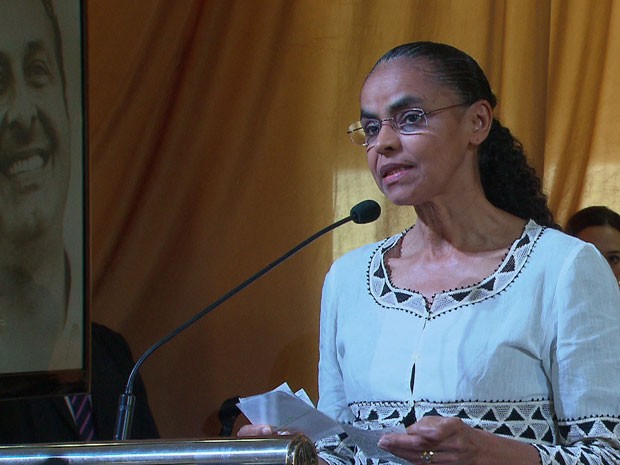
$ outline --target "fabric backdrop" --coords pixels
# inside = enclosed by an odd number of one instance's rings
[[[497,115],[523,143],[543,182],[560,224],[577,208],[600,203],[619,211],[620,148],[616,141],[620,126],[620,3],[609,0],[247,0],[87,0],[90,187],[92,227],[92,316],[126,335],[136,358],[159,338],[320,228],[348,214],[350,207],[364,198],[382,199],[366,169],[364,150],[349,143],[345,128],[359,116],[358,93],[366,73],[380,55],[397,44],[417,40],[448,41],[474,56],[485,70],[499,98]],[[217,410],[226,397],[255,395],[288,381],[293,389],[304,387],[316,402],[318,322],[322,280],[331,262],[347,250],[397,232],[415,221],[412,210],[385,206],[381,219],[370,225],[349,224],[324,237],[266,275],[155,353],[141,368],[161,434],[168,438],[215,436],[218,431]]]

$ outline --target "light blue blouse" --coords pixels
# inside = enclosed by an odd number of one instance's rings
[[[620,290],[607,263],[593,246],[530,220],[495,273],[472,287],[444,291],[435,296],[429,308],[420,293],[395,287],[391,282],[384,257],[387,251],[398,245],[404,233],[354,250],[335,261],[324,282],[321,319],[318,408],[334,418],[367,429],[378,429],[400,423],[407,425],[426,415],[456,416],[474,427],[536,445],[543,464],[620,463]],[[316,444],[321,457],[332,463],[367,463],[363,453],[339,437]]]

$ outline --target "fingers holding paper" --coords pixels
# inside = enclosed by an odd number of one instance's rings
[[[407,428],[407,434],[388,434],[381,437],[378,444],[381,448],[414,464],[422,464],[431,463],[435,465],[464,464],[471,464],[476,463],[480,448],[479,434],[483,433],[468,426],[457,418],[425,417]]]
[[[452,417],[448,418],[433,416],[423,418],[407,428],[407,434],[387,434],[380,438],[378,446],[385,450],[414,464],[453,465],[467,465],[483,463],[501,463],[505,465],[519,465],[540,463],[537,450],[530,444],[504,437],[479,429],[475,429],[465,424],[461,419]]]
[[[268,436],[277,434],[276,428],[270,425],[262,424],[248,424],[250,425],[245,425],[240,428],[237,435],[241,437],[264,436]]]

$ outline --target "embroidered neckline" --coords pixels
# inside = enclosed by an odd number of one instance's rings
[[[494,296],[503,290],[517,277],[531,253],[533,247],[544,229],[533,220],[529,220],[526,224],[520,237],[515,240],[497,269],[490,275],[479,282],[470,286],[439,292],[435,294],[430,310],[430,316],[427,310],[426,301],[422,294],[416,291],[400,288],[391,283],[385,258],[386,254],[400,242],[407,230],[391,237],[380,243],[371,256],[368,273],[368,284],[370,293],[377,303],[386,308],[398,309],[426,318],[435,318],[441,314],[461,306],[473,304]]]

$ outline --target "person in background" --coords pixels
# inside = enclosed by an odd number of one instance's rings
[[[320,460],[333,465],[395,463],[454,465],[483,465],[620,464],[620,371],[617,364],[620,351],[620,291],[604,260],[594,247],[557,230],[535,171],[528,165],[522,146],[493,114],[497,100],[483,71],[472,57],[448,44],[417,42],[398,46],[381,57],[365,79],[361,92],[361,119],[348,128],[353,142],[365,148],[369,170],[382,193],[394,204],[416,211],[415,225],[384,240],[349,252],[334,262],[324,281],[321,313],[318,409],[339,421],[372,431],[404,425],[405,433],[385,432],[377,445],[394,455],[392,459],[369,457],[343,434],[316,442]],[[239,435],[261,435],[270,425],[245,425]]]
[[[8,400],[0,400],[0,444],[21,444],[67,442],[76,442],[113,439],[119,397],[123,391],[134,363],[130,349],[122,335],[101,324],[92,323],[92,374],[90,399],[93,431],[90,438],[83,437],[75,420],[76,414],[68,397],[45,397],[30,399]],[[148,402],[147,394],[142,380],[138,376],[135,387],[136,404],[132,426],[131,439],[154,439],[160,436]]]
[[[620,284],[620,214],[604,206],[590,206],[578,211],[571,216],[566,225],[565,231],[571,235],[593,244],[607,260],[619,284]]]

